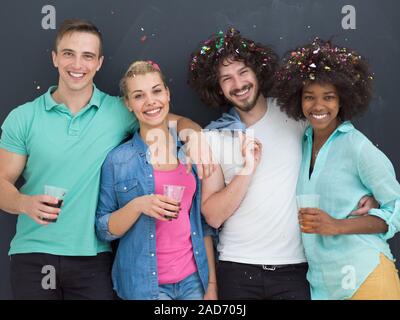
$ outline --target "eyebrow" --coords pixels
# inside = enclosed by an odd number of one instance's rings
[[[336,94],[336,92],[334,91],[330,91],[326,92],[323,92],[323,94]],[[314,94],[314,91],[306,91],[308,90],[304,91],[303,93]]]
[[[244,70],[249,68],[248,66],[244,66],[238,70],[239,73],[243,71],[244,71]],[[229,74],[223,74],[219,75],[219,78],[227,77],[231,75]]]
[[[98,56],[95,53],[87,51],[83,52],[84,55]],[[65,48],[67,49],[62,49],[61,52],[66,52],[75,53],[75,51],[71,49]]]
[[[137,89],[139,90],[135,90],[130,93],[133,94],[137,92],[143,92],[143,90]],[[162,85],[163,84],[158,84],[152,87],[152,89],[158,88],[157,87]]]

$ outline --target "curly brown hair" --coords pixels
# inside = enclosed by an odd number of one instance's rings
[[[255,72],[260,88],[261,93],[266,97],[273,86],[273,77],[278,66],[279,59],[276,53],[270,48],[264,45],[242,37],[239,31],[233,28],[229,28],[225,34],[221,31],[213,35],[191,54],[191,59],[189,65],[189,77],[188,82],[190,86],[198,92],[202,101],[209,106],[223,106],[229,103],[221,92],[218,79],[220,64],[226,59],[230,59],[236,61],[241,61]]]
[[[342,121],[349,120],[367,110],[370,101],[372,97],[372,82],[373,78],[366,60],[356,52],[346,48],[337,46],[328,41],[315,38],[313,42],[290,52],[285,57],[281,66],[276,73],[274,91],[276,95],[278,103],[283,111],[296,120],[305,119],[302,110],[301,100],[303,87],[312,83],[331,84],[336,88],[339,98],[340,107],[338,116]]]

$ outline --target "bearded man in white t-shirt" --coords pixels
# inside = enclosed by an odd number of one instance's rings
[[[189,82],[207,105],[214,106],[232,105],[233,107],[219,119],[210,123],[206,134],[215,158],[220,167],[202,183],[202,211],[209,225],[219,229],[217,279],[219,299],[310,299],[310,290],[306,275],[308,268],[302,245],[296,205],[296,186],[302,156],[301,143],[306,123],[290,119],[269,95],[273,86],[273,78],[278,62],[278,57],[271,48],[242,37],[237,30],[230,28],[225,34],[221,31],[208,39],[191,56]],[[364,208],[356,214],[367,212]],[[370,198],[367,208],[373,204]]]

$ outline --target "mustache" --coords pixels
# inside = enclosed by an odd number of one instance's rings
[[[242,88],[238,89],[231,90],[229,93],[231,95],[235,95],[239,92],[249,89],[253,88],[252,87],[252,85],[248,84],[249,85],[244,85]]]

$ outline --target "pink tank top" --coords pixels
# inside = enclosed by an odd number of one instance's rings
[[[167,184],[174,185],[184,186],[185,188],[181,204],[181,210],[177,219],[173,219],[170,221],[164,221],[156,220],[156,248],[158,272],[158,280],[159,284],[167,284],[176,283],[182,280],[191,274],[197,271],[191,240],[190,211],[192,200],[196,190],[196,180],[192,173],[186,174],[186,167],[180,163],[177,168],[171,171],[162,171],[154,170],[155,186],[155,194],[163,194],[163,185]]]

